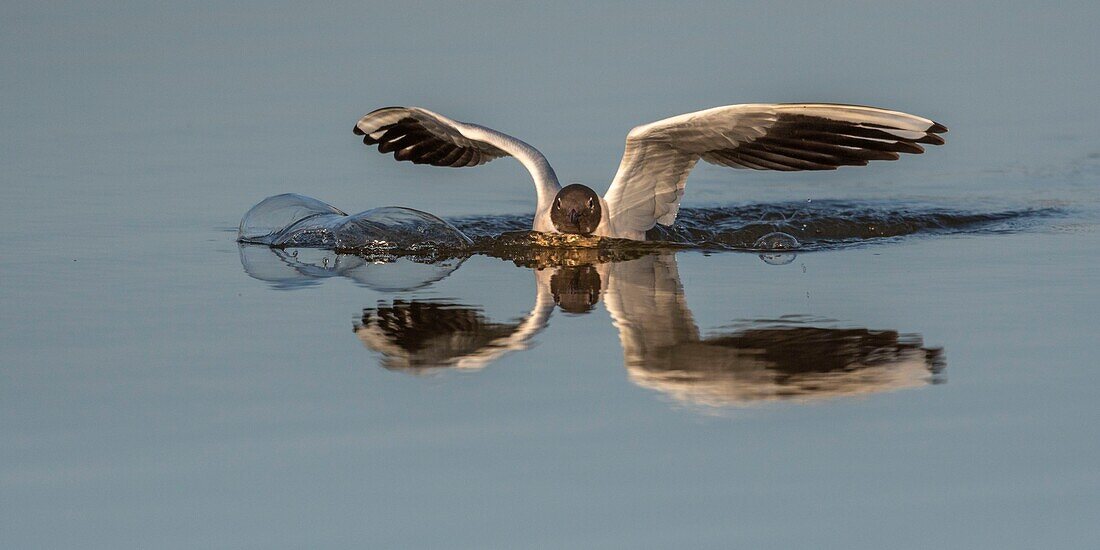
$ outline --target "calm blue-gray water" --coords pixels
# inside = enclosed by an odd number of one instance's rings
[[[528,547],[845,548],[1097,548],[1100,544],[1100,386],[1097,382],[1100,249],[1100,41],[1097,3],[831,3],[381,4],[8,2],[0,7],[0,305],[0,548],[515,548]],[[351,130],[358,117],[380,106],[418,105],[512,134],[543,150],[562,179],[606,190],[632,126],[719,104],[776,101],[824,101],[876,105],[930,117],[950,127],[946,145],[894,162],[822,173],[770,173],[699,166],[688,181],[685,224],[721,218],[749,241],[775,223],[813,228],[805,250],[774,254],[728,250],[558,251],[442,258],[369,257],[236,244],[238,222],[249,208],[270,195],[299,192],[353,213],[395,204],[432,212],[475,234],[493,227],[521,228],[535,203],[529,176],[512,158],[468,170],[412,166],[366,148]]]

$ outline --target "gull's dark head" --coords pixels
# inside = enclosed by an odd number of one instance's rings
[[[555,228],[562,233],[588,235],[595,231],[601,221],[602,209],[598,195],[590,188],[581,184],[570,184],[558,192],[551,207],[550,216]]]

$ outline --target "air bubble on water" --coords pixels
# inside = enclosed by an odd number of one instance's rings
[[[755,241],[753,248],[757,250],[792,250],[800,248],[800,243],[795,237],[783,232],[772,232],[761,237]]]
[[[472,240],[451,224],[429,213],[403,207],[380,207],[350,216],[332,206],[312,198],[291,194],[286,194],[268,198],[250,209],[243,219],[238,230],[238,241],[284,247],[321,248],[370,252],[432,253],[441,249],[457,250],[466,248],[473,244]]]
[[[797,256],[795,253],[768,253],[766,254],[759,254],[759,258],[769,265],[786,265],[792,263]]]
[[[764,222],[787,222],[788,220],[786,216],[782,212],[774,211],[769,211],[763,213],[760,217],[759,221]]]

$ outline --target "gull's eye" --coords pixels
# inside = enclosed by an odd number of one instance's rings
[[[560,197],[556,199],[556,203],[555,203],[557,208],[561,208],[562,206],[561,198]]]
[[[589,209],[593,209],[594,207],[594,199],[590,198],[589,198],[587,202],[588,207]]]

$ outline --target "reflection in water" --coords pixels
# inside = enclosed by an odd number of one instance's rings
[[[638,385],[663,392],[677,400],[707,406],[733,406],[779,400],[809,401],[918,387],[929,383],[945,366],[942,349],[924,348],[919,336],[901,336],[893,331],[817,327],[795,320],[749,322],[745,329],[702,338],[686,304],[673,254],[662,254],[608,266],[606,305],[618,330],[630,379]]]
[[[387,369],[419,373],[441,368],[479,369],[508,352],[526,349],[531,344],[531,338],[546,327],[555,303],[550,297],[550,272],[535,271],[537,288],[535,306],[522,318],[510,323],[490,322],[479,308],[451,303],[413,300],[406,301],[396,300],[390,305],[380,304],[375,308],[364,309],[361,321],[353,326],[357,335],[366,347],[382,354],[382,366]]]
[[[564,311],[569,313],[582,314],[587,313],[592,310],[599,299],[601,287],[601,278],[597,269],[591,265],[583,265],[581,266],[563,266],[554,270],[550,280],[550,287],[553,297],[553,301]]]
[[[292,289],[315,285],[324,279],[334,277],[345,277],[360,285],[381,292],[395,292],[408,291],[426,287],[448,276],[464,262],[463,257],[429,261],[410,256],[395,257],[383,254],[373,254],[369,256],[342,254],[329,250],[309,248],[281,249],[261,245],[238,243],[241,265],[249,276],[269,283],[277,289]]]
[[[895,331],[788,326],[767,327],[757,328],[700,339],[689,337],[665,347],[650,348],[645,355],[628,358],[627,366],[631,380],[641,386],[661,391],[681,401],[712,406],[739,405],[778,400],[810,401],[918,387],[929,383],[945,366],[942,349],[924,348],[919,336],[899,336]]]
[[[919,387],[935,381],[945,365],[942,349],[924,347],[919,336],[866,328],[832,327],[798,318],[741,322],[738,329],[702,337],[686,302],[673,251],[658,249],[609,250],[600,248],[517,248],[515,256],[499,255],[520,265],[534,267],[535,288],[533,309],[519,319],[499,322],[488,319],[480,306],[440,300],[396,299],[365,310],[353,329],[366,347],[381,354],[383,368],[420,374],[441,368],[480,369],[509,352],[527,349],[536,335],[546,328],[555,306],[570,314],[589,314],[602,299],[618,332],[629,379],[637,385],[659,391],[681,402],[712,407],[737,406],[780,400],[804,402]],[[361,257],[307,249],[289,251],[260,246],[241,245],[241,263],[250,275],[288,289],[308,284],[325,277],[342,276],[379,291],[389,293],[425,288],[461,266],[461,258],[429,263],[402,257],[380,262]]]
[[[535,308],[522,321],[498,324],[485,319],[478,308],[427,302],[401,302],[366,310],[356,332],[368,347],[383,354],[382,365],[388,369],[420,371],[439,367],[480,368],[508,351],[525,349],[534,335],[546,327],[554,306],[575,314],[589,313],[602,298],[619,335],[629,379],[639,386],[658,391],[684,403],[713,407],[740,406],[783,400],[806,402],[918,387],[933,382],[946,365],[941,349],[924,347],[920,337],[889,330],[819,326],[798,318],[742,322],[740,329],[702,337],[685,300],[673,252],[664,252],[626,261],[568,265],[534,271],[537,284]],[[594,250],[590,259],[599,259]]]
[[[919,335],[904,335],[891,330],[829,327],[794,318],[777,321],[747,321],[737,330],[702,337],[686,303],[673,251],[651,248],[618,249],[594,248],[559,249],[520,245],[535,236],[517,233],[507,238],[517,241],[494,254],[523,266],[531,266],[535,275],[535,303],[525,317],[508,321],[488,320],[481,307],[440,300],[398,299],[366,309],[353,329],[367,348],[382,354],[382,365],[390,370],[419,373],[450,367],[476,370],[512,351],[526,350],[537,333],[546,328],[554,307],[576,315],[589,314],[602,299],[618,333],[629,381],[687,403],[706,406],[741,406],[775,400],[809,401],[882,392],[930,384],[945,365],[943,350],[924,347]],[[427,287],[454,272],[464,259],[427,262],[408,257],[358,256],[313,249],[280,250],[261,245],[240,244],[241,262],[246,273],[283,289],[315,284],[323,277],[341,276],[385,294]],[[791,256],[771,253],[763,260],[784,264]]]
[[[796,259],[797,255],[793,253],[764,253],[757,256],[766,263],[772,265],[786,265],[791,263]]]

